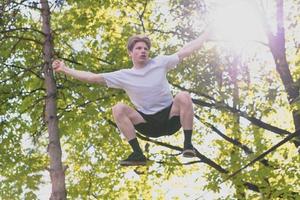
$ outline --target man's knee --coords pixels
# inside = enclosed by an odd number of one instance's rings
[[[182,91],[180,92],[176,95],[175,100],[179,101],[181,104],[192,104],[192,102],[191,97],[189,93],[185,91]]]
[[[118,103],[112,107],[112,113],[115,119],[117,119],[121,117],[122,115],[126,114],[127,105],[122,103]]]

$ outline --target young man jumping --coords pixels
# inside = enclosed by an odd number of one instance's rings
[[[133,152],[127,159],[120,161],[121,166],[140,165],[145,165],[147,160],[142,151],[137,140],[135,130],[148,137],[158,137],[175,134],[182,126],[184,134],[184,144],[183,157],[195,157],[195,151],[191,141],[193,126],[193,120],[194,114],[192,101],[188,92],[180,92],[173,98],[166,76],[167,72],[175,67],[182,60],[190,55],[195,51],[201,48],[202,45],[208,38],[210,31],[206,31],[198,38],[187,44],[177,52],[171,55],[162,55],[149,59],[149,52],[151,45],[150,39],[146,36],[135,35],[129,38],[127,46],[128,52],[134,66],[129,69],[122,69],[114,72],[97,74],[89,72],[72,69],[68,67],[61,60],[55,60],[52,65],[55,71],[64,73],[84,82],[101,84],[113,88],[117,88],[125,90],[135,108],[133,108],[123,103],[119,103],[112,107],[112,111],[114,119],[118,127],[132,148]]]

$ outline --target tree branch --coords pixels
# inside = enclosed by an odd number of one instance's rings
[[[228,178],[224,180],[224,182],[232,178],[242,171],[244,169],[252,165],[256,162],[260,160],[270,153],[274,151],[281,146],[295,137],[299,137],[300,135],[300,130],[297,130],[297,131],[289,135],[285,138],[275,145],[255,158],[247,164],[227,177]]]
[[[249,155],[254,153],[250,148],[243,144],[239,141],[236,139],[231,138],[221,132],[221,131],[211,124],[210,123],[201,121],[199,116],[197,115],[194,116],[205,125],[210,128],[221,137],[228,142],[242,149],[245,153]],[[264,159],[260,161],[260,162],[267,167],[270,167],[268,160]]]
[[[41,31],[36,29],[23,27],[19,27],[21,28],[17,28],[6,30],[1,30],[0,33],[1,34],[9,33],[17,31],[23,31],[21,32],[25,31],[23,32],[27,31],[31,31],[39,33],[44,36],[45,34]]]
[[[13,64],[9,65],[8,64],[3,64],[6,65],[4,66],[11,67],[24,70],[24,72],[28,72],[27,71],[33,74],[38,78],[41,80],[44,80],[44,78],[39,74],[33,71],[33,69],[38,67],[42,65],[39,65],[28,68],[22,67],[23,66],[18,66]]]
[[[17,36],[6,35],[2,38],[1,39],[13,38],[16,39],[20,39],[21,40],[33,42],[37,44],[42,46],[43,44],[43,43],[37,40],[30,38],[23,37]]]
[[[199,162],[201,162],[205,163],[215,169],[221,173],[229,174],[227,173],[229,172],[217,164],[213,161],[201,154],[196,149],[196,156],[200,159]],[[168,144],[154,140],[151,139],[143,136],[139,134],[136,136],[145,141],[146,141],[162,146],[175,150],[182,151],[183,149],[179,147]],[[247,182],[246,183],[245,181],[244,186],[253,191],[258,192],[260,191],[258,187],[254,184]],[[112,121],[111,120],[104,117],[104,118],[108,123],[117,128],[117,125]]]
[[[212,97],[209,96],[205,94],[189,90],[179,86],[179,87],[173,83],[172,85],[182,90],[186,91],[191,92],[197,95],[202,96],[209,99],[209,100],[213,101],[213,103],[209,103],[199,99],[192,99],[193,103],[200,106],[211,107],[218,109],[222,108],[223,109],[229,110],[229,111],[242,117],[243,117],[251,122],[255,125],[259,127],[263,128],[277,134],[282,135],[286,135],[291,134],[290,132],[285,130],[266,123],[252,116],[249,116],[247,113],[240,110],[232,107],[224,103],[225,102],[218,101]]]

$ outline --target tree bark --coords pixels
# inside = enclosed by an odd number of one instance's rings
[[[276,12],[277,16],[277,31],[275,35],[269,33],[268,36],[269,44],[271,52],[275,61],[276,69],[279,74],[284,86],[285,90],[287,93],[289,102],[291,106],[296,99],[299,95],[299,88],[298,88],[293,80],[289,67],[286,56],[285,41],[284,18],[283,4],[283,0],[277,0],[277,8]],[[294,110],[292,113],[293,115],[294,126],[296,131],[300,129],[300,113]],[[299,141],[294,141],[294,143],[298,148],[300,145],[300,139],[299,137]]]
[[[52,62],[53,52],[53,43],[51,34],[50,19],[50,9],[47,0],[40,0],[41,5],[42,25],[42,30],[44,34],[43,53],[44,65],[43,70],[43,74],[45,78],[46,95],[45,108],[45,120],[47,124],[49,139],[48,151],[50,159],[50,169],[49,169],[52,187],[52,190],[50,198],[52,200],[62,200],[66,199],[65,176],[64,172],[65,170],[62,164],[61,158],[62,156],[61,145],[60,145],[58,124],[57,111],[56,99],[57,91],[56,85],[51,66]]]

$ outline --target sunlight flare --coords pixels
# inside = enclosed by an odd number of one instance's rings
[[[214,15],[213,25],[212,25],[216,35],[218,39],[232,42],[237,43],[248,41],[260,41],[264,40],[263,35],[262,25],[259,16],[259,14],[250,3],[240,2],[241,3],[232,4],[227,6],[223,6],[216,11],[213,15]]]

